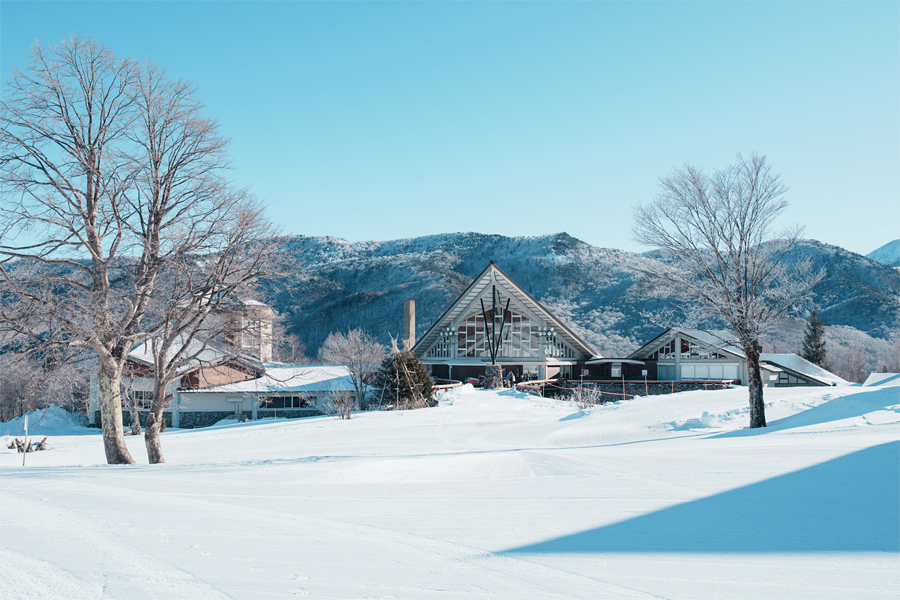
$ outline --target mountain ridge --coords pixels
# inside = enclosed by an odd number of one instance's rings
[[[603,355],[623,355],[656,335],[661,329],[644,315],[667,304],[642,298],[635,289],[637,262],[651,260],[651,255],[593,246],[564,232],[539,236],[519,237],[463,232],[378,241],[349,241],[330,236],[291,236],[283,238],[293,274],[265,289],[266,298],[284,318],[289,329],[314,353],[329,332],[362,326],[384,344],[400,332],[403,300],[417,300],[417,337],[421,335],[491,260],[550,310],[563,319]],[[803,240],[786,259],[792,261],[808,258],[815,269],[825,268],[827,274],[806,299],[793,308],[788,320],[794,321],[791,331],[814,309],[836,333],[861,339],[887,340],[900,335],[900,274],[895,269],[839,247],[812,240]],[[778,341],[781,346],[790,346],[789,338]]]

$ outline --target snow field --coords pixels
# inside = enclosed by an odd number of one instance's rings
[[[15,451],[0,452],[0,598],[368,598],[891,598],[900,591],[900,474],[900,388],[767,388],[767,430],[747,431],[746,389],[639,398],[579,411],[566,403],[509,392],[477,391],[468,386],[446,392],[439,407],[414,411],[360,413],[349,421],[320,418],[267,421],[163,433],[167,465],[107,466],[95,430],[49,437],[51,451],[29,454],[25,469]],[[137,461],[146,462],[142,438],[127,439]]]

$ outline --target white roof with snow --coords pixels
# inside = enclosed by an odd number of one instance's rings
[[[345,366],[335,365],[266,365],[265,374],[259,378],[190,391],[191,394],[204,393],[293,393],[315,392],[354,391],[349,370]]]
[[[871,373],[862,385],[868,387],[868,386],[891,387],[900,386],[900,373]]]
[[[180,374],[191,371],[202,366],[217,364],[226,358],[226,354],[222,351],[209,345],[204,346],[202,342],[195,339],[187,342],[188,347],[185,353],[185,357],[191,357],[176,371]],[[152,340],[146,340],[133,348],[129,353],[129,359],[152,366],[155,364],[153,351]],[[168,362],[184,345],[185,336],[180,336],[169,349],[166,358]]]
[[[761,362],[765,362],[800,374],[812,379],[828,385],[849,385],[847,381],[793,353],[761,353],[760,358]]]

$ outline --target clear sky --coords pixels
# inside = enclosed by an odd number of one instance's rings
[[[385,239],[458,231],[535,235],[564,231],[597,246],[642,251],[631,239],[632,205],[655,197],[658,177],[687,162],[712,169],[732,163],[737,152],[765,154],[790,188],[784,224],[805,223],[807,236],[865,254],[900,235],[900,2],[555,3],[95,2],[20,2],[0,2],[0,68],[4,80],[25,61],[32,42],[56,43],[75,33],[101,41],[119,55],[156,61],[176,76],[194,81],[210,115],[230,139],[235,181],[256,191],[286,233],[336,236],[352,240]]]

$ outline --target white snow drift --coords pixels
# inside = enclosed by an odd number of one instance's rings
[[[22,598],[320,598],[858,598],[896,597],[900,586],[900,387],[767,388],[768,429],[747,431],[746,389],[641,398],[579,411],[568,404],[509,392],[495,393],[464,387],[448,392],[436,408],[405,412],[360,413],[349,421],[320,418],[256,422],[196,430],[169,430],[162,435],[168,465],[104,466],[101,439],[93,430],[61,431],[49,438],[50,451],[28,454],[26,468],[12,449],[0,453],[0,598]],[[132,455],[144,457],[142,438],[128,439]]]

